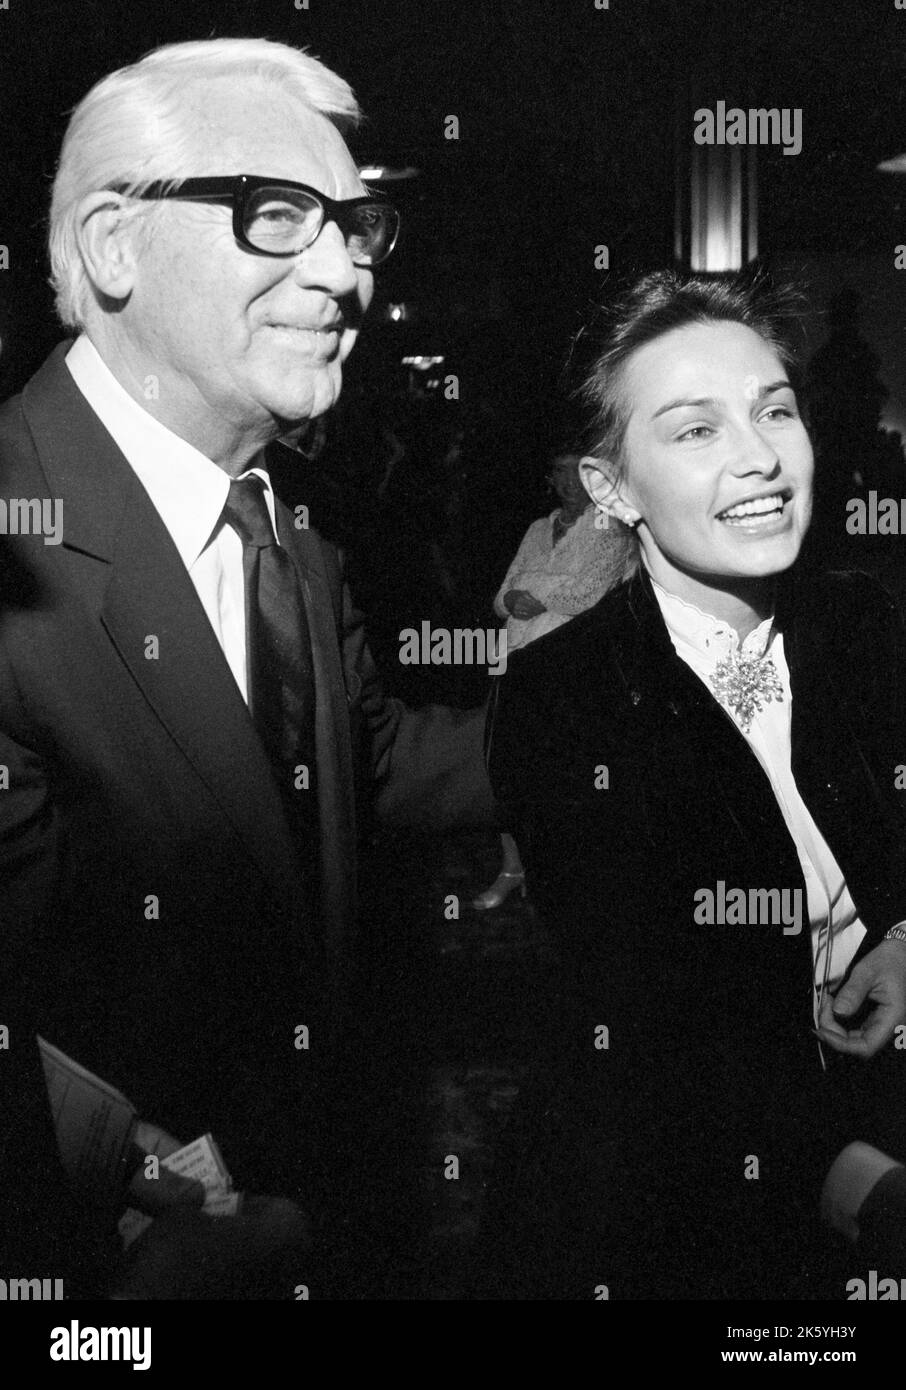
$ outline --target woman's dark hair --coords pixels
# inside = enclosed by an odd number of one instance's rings
[[[693,276],[667,270],[646,274],[602,308],[586,333],[593,344],[593,357],[576,394],[590,416],[585,452],[619,464],[629,417],[621,391],[623,368],[636,350],[672,330],[691,325],[721,322],[743,323],[773,347],[789,374],[794,390],[802,374],[798,341],[806,303],[800,291],[791,286],[774,284],[765,274],[726,276]]]

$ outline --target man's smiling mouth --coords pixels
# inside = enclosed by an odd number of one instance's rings
[[[317,328],[300,325],[281,323],[270,323],[265,326],[270,333],[275,334],[285,349],[302,353],[316,360],[332,360],[340,353],[342,340],[342,324],[336,323]]]
[[[322,336],[334,335],[339,336],[345,327],[345,320],[339,316],[323,324],[314,324],[296,323],[285,321],[275,321],[267,323],[266,327],[283,330],[306,333]]]

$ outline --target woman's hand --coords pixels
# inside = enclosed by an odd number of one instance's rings
[[[507,592],[503,597],[503,605],[512,616],[518,620],[525,621],[542,614],[547,611],[546,607],[528,591],[515,589]]]
[[[906,1022],[906,943],[895,940],[884,940],[869,953],[854,967],[846,983],[833,998],[827,994],[822,1003],[819,1020],[819,1037],[837,1051],[868,1058],[877,1053],[892,1037],[897,1026]],[[858,1027],[847,1028],[845,1020],[858,1014],[868,1000],[874,1005],[864,1020]]]
[[[851,1143],[836,1159],[825,1180],[820,1201],[822,1218],[832,1227],[854,1242],[859,1236],[859,1211],[866,1198],[883,1176],[892,1169],[901,1166],[897,1161],[874,1147],[860,1141]]]

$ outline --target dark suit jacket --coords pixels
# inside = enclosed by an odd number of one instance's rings
[[[430,709],[414,713],[383,696],[341,574],[341,557],[313,531],[294,529],[292,506],[301,499],[298,457],[275,445],[268,460],[277,495],[278,530],[303,579],[315,663],[321,908],[312,912],[274,781],[250,717],[177,551],[149,498],[68,374],[62,345],[0,416],[0,496],[61,499],[64,531],[62,545],[45,545],[40,537],[0,537],[0,765],[9,769],[10,789],[0,792],[0,903],[5,1007],[20,1010],[19,1048],[35,1029],[125,1092],[141,1114],[186,1140],[211,1129],[240,1185],[266,1191],[294,1191],[286,1157],[306,1128],[308,1075],[335,1039],[356,908],[357,815],[373,785],[379,814],[391,822],[490,821],[493,813],[481,750],[483,715]],[[4,1106],[7,1153],[13,1155],[23,1099],[19,1082],[18,1105]],[[297,1024],[310,1028],[309,1048],[295,1047]],[[158,638],[158,655],[148,659],[148,637]]]
[[[563,1011],[547,1053],[554,1080],[511,1163],[531,1175],[522,1226],[553,1231],[546,1256],[519,1254],[522,1267],[549,1260],[594,1227],[586,1262],[572,1270],[587,1297],[593,1269],[618,1297],[707,1296],[778,1293],[784,1243],[796,1255],[797,1213],[814,1213],[821,1181],[834,1152],[856,1136],[887,1144],[882,1128],[856,1133],[870,1121],[852,1117],[847,1066],[822,1069],[812,1026],[811,962],[804,878],[767,774],[734,723],[674,650],[648,578],[641,574],[564,627],[515,654],[498,693],[489,751],[492,782],[522,849],[532,892],[557,932],[564,956]],[[896,767],[906,762],[906,655],[899,617],[888,594],[862,575],[785,580],[777,607],[792,683],[792,766],[798,788],[838,860],[868,933],[862,955],[906,914],[906,793],[896,790]],[[798,890],[805,923],[800,935],[784,935],[782,925],[701,925],[695,921],[696,892],[721,882],[729,888]],[[857,1099],[886,1063],[858,1068]],[[599,1025],[610,1029],[607,1049],[593,1046]],[[760,1177],[743,1179],[751,1155],[759,1159]],[[906,1052],[889,1053],[897,1076]]]

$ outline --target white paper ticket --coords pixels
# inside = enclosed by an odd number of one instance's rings
[[[231,1179],[212,1135],[208,1133],[161,1160],[161,1166],[181,1176],[201,1183],[208,1192],[219,1191],[231,1188]]]
[[[201,1210],[211,1216],[231,1216],[237,1214],[241,1194],[232,1190],[232,1181],[218,1148],[211,1134],[206,1134],[161,1160],[161,1166],[182,1177],[198,1182],[205,1188],[206,1196]],[[150,1226],[153,1217],[130,1207],[119,1220],[118,1229],[125,1249]]]

